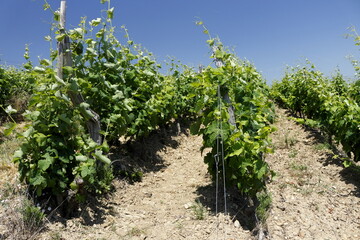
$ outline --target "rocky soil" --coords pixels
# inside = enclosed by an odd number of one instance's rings
[[[79,217],[67,221],[48,224],[48,230],[40,238],[49,239],[56,235],[60,236],[64,239],[141,239],[205,239],[251,239],[251,231],[243,229],[238,221],[234,225],[234,216],[226,216],[222,213],[215,215],[215,188],[207,172],[207,167],[203,162],[203,158],[200,151],[202,140],[200,136],[191,136],[187,130],[177,136],[175,128],[164,130],[141,142],[126,147],[130,149],[131,157],[122,155],[121,151],[114,154],[113,158],[122,163],[122,168],[131,162],[127,167],[144,171],[144,175],[141,181],[132,183],[123,179],[114,181],[115,191],[106,198],[102,199],[95,207],[95,202],[83,209]],[[219,201],[219,208],[223,208],[223,203]],[[232,208],[239,208],[234,203]]]
[[[237,195],[229,190],[227,199],[228,215],[223,214],[224,203],[221,190],[219,196],[218,214],[216,216],[216,193],[214,184],[207,172],[200,150],[202,139],[198,136],[191,136],[185,128],[178,136],[175,124],[155,134],[140,143],[133,144],[121,147],[114,152],[112,159],[116,161],[115,170],[120,173],[124,168],[144,171],[141,181],[133,182],[128,178],[118,178],[114,180],[114,191],[103,199],[92,199],[73,219],[65,220],[55,215],[50,218],[43,232],[37,235],[37,239],[115,239],[155,239],[159,240],[172,239],[222,239],[227,240],[256,239],[251,231],[253,220],[250,212],[246,210],[247,206]],[[323,140],[322,136],[316,131],[296,124],[283,109],[277,109],[278,118],[275,124],[278,130],[272,136],[275,153],[267,156],[268,163],[277,174],[276,178],[267,185],[272,198],[272,204],[267,222],[268,239],[360,239],[360,172],[353,168],[344,169],[340,160]]]
[[[318,131],[296,124],[288,118],[289,116],[283,109],[277,109],[278,117],[276,125],[278,131],[274,133],[272,138],[276,153],[268,156],[267,160],[273,170],[277,173],[277,177],[268,187],[273,199],[273,205],[267,222],[270,235],[270,239],[332,239],[336,240],[351,239],[360,239],[360,171],[355,168],[344,168],[339,158],[341,153],[337,157]]]

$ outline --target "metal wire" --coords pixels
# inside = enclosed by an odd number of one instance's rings
[[[219,201],[219,163],[221,159],[221,161],[223,174],[222,176],[223,180],[224,200],[224,212],[226,216],[227,214],[227,207],[226,190],[226,186],[225,175],[226,177],[225,168],[223,138],[222,112],[222,100],[220,90],[220,84],[218,87],[218,104],[219,116],[217,116],[217,129],[218,133],[216,139],[216,153],[214,156],[215,163],[216,169],[216,183],[215,181],[216,187],[216,207],[215,207],[217,219],[216,235],[216,239],[218,239],[219,227],[220,224],[219,219],[218,213],[219,207],[218,209]],[[224,236],[224,240],[226,235],[226,231],[225,229]]]
[[[221,115],[222,107],[221,95],[220,88],[220,84],[218,87],[218,103],[220,114],[220,116],[218,120],[218,126],[219,132],[217,140],[217,155],[222,158],[221,159],[223,174],[223,187],[224,207],[224,212],[226,216],[227,214],[227,201],[226,182],[226,172],[225,168],[224,151],[223,136],[223,132],[222,113]]]
[[[215,156],[214,154],[214,157],[216,165],[216,209],[215,207],[216,211],[216,216],[218,213],[218,168],[219,158],[217,153]]]

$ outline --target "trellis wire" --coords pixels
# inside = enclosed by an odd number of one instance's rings
[[[224,212],[226,216],[227,214],[227,199],[226,194],[225,167],[224,152],[223,139],[222,132],[223,134],[222,117],[222,103],[220,91],[220,84],[218,87],[218,102],[219,114],[217,121],[217,130],[220,132],[217,134],[216,143],[216,148],[217,150],[215,156],[214,154],[214,158],[216,166],[216,178],[215,182],[216,186],[216,208],[215,206],[216,212],[216,216],[218,216],[218,208],[219,202],[218,198],[219,192],[219,167],[220,157],[221,159],[223,174],[223,189],[224,195],[223,193],[224,201]],[[218,230],[219,222],[217,222],[217,240],[218,238]],[[224,231],[224,238],[226,234]]]

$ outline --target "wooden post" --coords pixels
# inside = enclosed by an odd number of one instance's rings
[[[67,66],[71,67],[73,66],[70,47],[70,37],[66,36],[62,41],[58,42],[58,63],[57,76],[62,79],[64,79],[63,68]],[[91,138],[99,145],[102,144],[102,141],[100,133],[101,126],[100,123],[100,117],[97,113],[90,109],[85,109],[91,112],[93,117],[87,120],[86,124]],[[62,0],[60,7],[60,33],[65,34],[66,10],[66,0]],[[72,91],[73,90],[68,90],[68,93],[74,106],[78,106],[82,103],[85,102],[83,97],[81,93]],[[65,76],[68,77],[70,76]]]

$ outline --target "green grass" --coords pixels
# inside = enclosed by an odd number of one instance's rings
[[[326,150],[331,149],[331,147],[329,143],[319,143],[315,145],[314,144],[314,149],[317,150],[321,151],[322,150]]]
[[[271,206],[272,202],[272,198],[270,194],[265,192],[261,192],[257,194],[257,199],[258,197],[259,204],[256,209],[256,214],[258,218],[261,223],[265,223],[269,215],[269,210]]]
[[[0,168],[1,170],[1,166],[8,165],[12,164],[12,158],[13,154],[19,147],[21,143],[21,141],[13,135],[6,137],[1,137],[0,140]]]
[[[132,237],[139,236],[145,233],[145,231],[137,227],[133,227],[128,233],[127,236]]]
[[[26,240],[27,239],[35,239],[44,227],[44,222],[46,218],[45,214],[40,207],[34,205],[33,201],[29,199],[26,194],[27,189],[19,189],[17,185],[13,185],[11,189],[11,193],[3,200],[1,202],[2,207],[6,210],[6,215],[0,216],[0,221],[5,229],[4,234],[10,239]],[[4,190],[0,190],[0,194],[1,196]]]
[[[18,170],[16,165],[12,161],[14,152],[21,146],[21,140],[15,136],[21,131],[21,124],[19,124],[15,130],[10,135],[6,136],[2,135],[4,127],[0,127],[0,198],[1,204],[7,211],[7,215],[2,217],[0,220],[7,230],[8,237],[12,239],[17,239],[21,240],[26,239],[33,239],[43,227],[45,215],[41,209],[34,205],[33,201],[29,200],[26,192],[27,190],[20,183],[17,177],[18,175]]]
[[[293,162],[293,163],[290,164],[290,168],[293,170],[300,171],[307,171],[308,169],[309,168],[305,165],[297,164]]]
[[[293,149],[289,152],[288,157],[291,158],[295,158],[297,156],[298,152],[297,150]]]
[[[206,216],[207,210],[206,212],[206,208],[200,203],[202,202],[197,201],[196,202],[192,207],[193,212],[194,216],[195,219],[198,220],[204,220]]]
[[[10,135],[5,136],[3,133],[5,128],[2,126],[0,126],[0,170],[2,170],[2,167],[7,166],[13,165],[12,160],[14,152],[20,147],[22,140],[16,136],[23,130],[23,125],[25,124],[17,124],[16,128],[14,129]]]
[[[57,232],[52,232],[50,235],[50,240],[62,240],[63,239],[60,233],[56,231]]]
[[[11,188],[13,188],[15,184],[14,181],[17,177],[18,170],[16,166],[12,161],[14,152],[20,147],[21,141],[20,139],[16,138],[15,134],[13,134],[9,136],[4,136],[0,137],[0,190],[3,194],[8,195],[12,193],[10,192],[13,192]]]
[[[22,214],[23,222],[26,228],[31,231],[35,231],[39,229],[42,225],[45,218],[45,214],[43,213],[39,207],[35,206],[34,205],[31,200],[23,199],[23,204],[20,210],[21,214]]]
[[[289,148],[295,145],[298,141],[295,136],[290,135],[289,131],[288,130],[285,134],[284,139],[285,147],[288,148]]]

